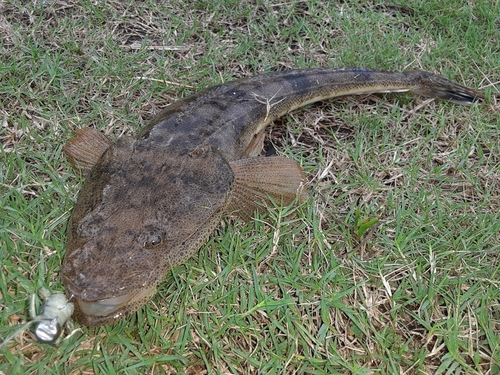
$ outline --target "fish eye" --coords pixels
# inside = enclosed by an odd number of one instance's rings
[[[167,236],[166,231],[162,228],[157,227],[152,225],[143,228],[144,231],[140,234],[136,240],[143,248],[148,249],[154,249],[164,244],[166,240]]]
[[[163,243],[163,239],[162,235],[158,234],[148,233],[146,237],[147,237],[143,244],[145,248],[147,248],[149,249],[157,247]]]

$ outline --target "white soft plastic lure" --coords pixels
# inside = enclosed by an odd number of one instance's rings
[[[35,315],[35,294],[32,295],[30,306],[30,315],[32,320],[23,325],[13,334],[7,338],[0,344],[0,348],[3,348],[19,334],[34,324],[33,332],[37,340],[42,343],[55,344],[61,335],[63,327],[69,324],[71,316],[74,310],[74,304],[68,300],[64,294],[60,292],[56,292],[52,294],[46,289],[42,287],[40,294],[45,301],[41,308],[39,315]]]

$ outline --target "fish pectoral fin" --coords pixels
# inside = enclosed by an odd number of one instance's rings
[[[305,176],[299,164],[291,159],[284,157],[257,157],[255,158],[242,159],[230,163],[235,179],[233,194],[230,205],[230,210],[244,220],[250,220],[256,211],[265,211],[267,206],[272,206],[272,201],[286,207],[299,197],[299,201],[305,201],[307,197],[305,186]]]
[[[83,173],[88,172],[97,162],[101,156],[112,143],[112,140],[101,132],[93,128],[85,128],[75,130],[76,137],[70,139],[64,144],[63,151],[74,169]]]

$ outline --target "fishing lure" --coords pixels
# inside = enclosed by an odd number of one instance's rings
[[[42,289],[40,293],[44,296],[45,301],[41,309],[41,314],[33,317],[32,323],[36,323],[34,330],[35,336],[39,342],[54,344],[61,335],[63,327],[68,324],[73,313],[74,309],[74,304],[68,300],[64,294],[60,292],[58,292],[51,294],[47,289]],[[33,303],[31,308],[34,312],[34,298],[32,298]]]
[[[70,319],[74,309],[74,304],[61,292],[50,293],[46,288],[42,288],[40,294],[44,300],[39,315],[35,315],[35,294],[32,295],[30,306],[30,314],[31,320],[25,324],[13,334],[7,338],[0,344],[0,348],[5,346],[19,334],[34,324],[33,331],[36,338],[39,342],[55,345],[59,338],[65,325],[70,325]]]

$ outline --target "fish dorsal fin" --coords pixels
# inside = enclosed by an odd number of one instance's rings
[[[235,179],[233,194],[230,206],[231,211],[236,214],[244,220],[248,220],[253,217],[255,211],[264,211],[266,206],[272,205],[272,201],[286,207],[298,197],[300,201],[306,201],[307,195],[304,186],[305,180],[305,176],[299,164],[291,159],[284,157],[257,157],[255,158],[242,159],[230,163]]]
[[[65,143],[63,150],[70,163],[74,169],[84,173],[88,172],[97,162],[106,149],[113,143],[111,139],[99,131],[93,128],[84,128],[75,130],[76,137],[72,138]]]

